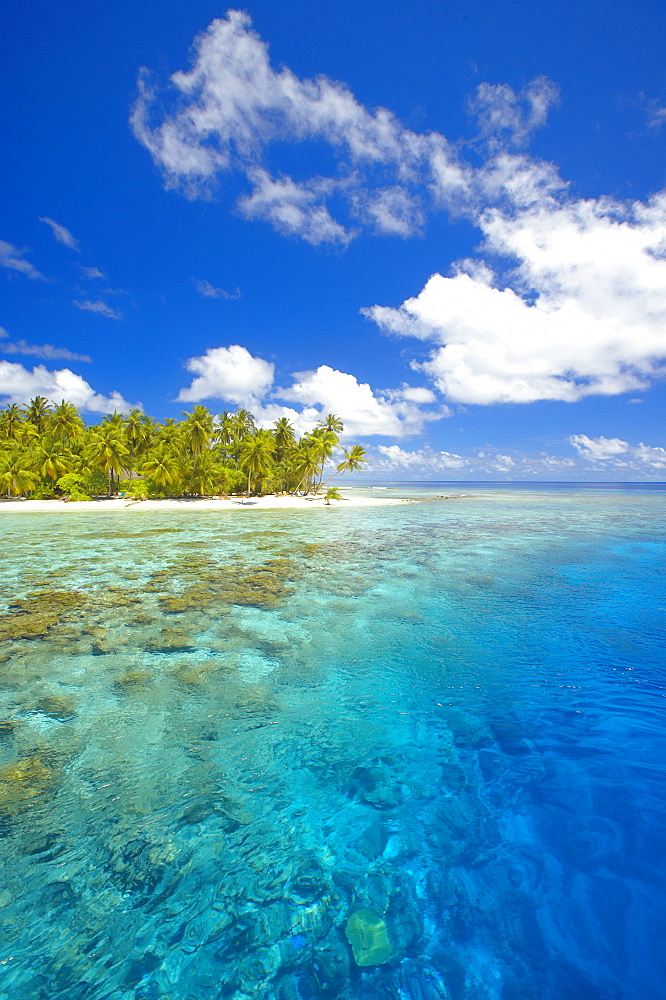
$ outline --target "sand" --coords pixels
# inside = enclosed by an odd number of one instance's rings
[[[330,507],[325,503],[323,494],[315,498],[271,495],[246,499],[242,497],[201,499],[172,499],[139,501],[122,498],[75,502],[60,499],[44,500],[18,500],[0,499],[0,512],[41,512],[52,513],[93,512],[98,510],[113,511],[137,511],[148,512],[186,509],[217,510],[254,510],[310,509],[324,507],[328,509],[346,509],[353,507],[389,505],[411,502],[400,498],[383,498],[345,497],[340,501],[331,501]]]

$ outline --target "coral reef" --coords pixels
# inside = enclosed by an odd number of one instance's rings
[[[346,936],[351,946],[356,964],[361,967],[380,965],[389,961],[393,954],[393,950],[388,935],[387,926],[383,919],[368,909],[361,909],[354,912],[347,921],[345,929]]]
[[[33,752],[25,757],[0,769],[0,814],[16,814],[30,807],[34,802],[53,788],[58,775],[57,770],[48,756],[38,752]]]

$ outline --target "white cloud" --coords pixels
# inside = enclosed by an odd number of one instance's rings
[[[251,410],[260,426],[268,426],[280,417],[287,416],[301,434],[307,431],[323,416],[332,411],[344,422],[344,437],[378,435],[403,438],[422,433],[426,422],[440,419],[448,414],[447,408],[422,409],[423,405],[432,404],[435,400],[434,394],[426,388],[407,386],[375,392],[365,383],[359,383],[354,376],[323,365],[313,371],[293,374],[293,383],[285,388],[274,386],[274,364],[252,355],[241,345],[207,349],[205,355],[188,359],[184,367],[196,376],[189,387],[181,389],[177,397],[178,401],[197,402],[207,399],[219,399]],[[284,402],[297,404],[298,408],[283,405]]]
[[[466,455],[436,450],[429,446],[408,450],[396,445],[378,445],[368,449],[369,464],[364,467],[363,474],[376,479],[450,480],[462,482],[475,480],[520,481],[614,481],[631,479],[646,482],[663,479],[666,462],[666,448],[644,444],[632,445],[621,440],[604,438],[592,439],[584,435],[575,435],[569,439],[579,453],[576,458],[558,454],[513,452],[509,454],[488,447],[473,454]]]
[[[637,445],[633,451],[634,456],[641,462],[654,469],[661,469],[666,468],[666,449],[659,446],[648,446],[641,442]]]
[[[666,194],[629,205],[605,199],[558,203],[548,193],[530,207],[514,212],[490,210],[478,222],[486,238],[484,252],[517,265],[502,279],[485,260],[464,263],[452,277],[433,275],[419,294],[397,308],[373,307],[363,312],[389,333],[418,338],[434,346],[428,361],[413,366],[428,373],[439,390],[451,401],[477,404],[524,403],[542,399],[574,401],[593,394],[612,395],[643,389],[662,374],[666,348]]]
[[[241,211],[250,219],[259,218],[271,222],[278,231],[286,235],[296,235],[313,245],[325,243],[348,243],[353,237],[353,232],[348,231],[332,218],[328,210],[320,201],[323,192],[331,189],[331,184],[316,180],[305,183],[296,183],[290,177],[273,178],[264,170],[256,170],[250,175],[254,186],[251,194],[240,199],[238,204]]]
[[[3,353],[29,355],[42,358],[48,360],[65,360],[85,362],[92,362],[91,356],[76,353],[64,348],[59,348],[49,344],[37,345],[28,343],[23,339],[14,342],[10,342],[0,345],[0,351]],[[6,331],[0,335],[1,336],[6,336]]]
[[[73,304],[80,310],[87,311],[112,319],[119,320],[123,318],[122,313],[114,309],[107,304],[100,300],[73,300]]]
[[[629,449],[629,443],[619,438],[608,438],[601,436],[599,438],[593,439],[583,434],[569,436],[569,443],[582,455],[593,460],[601,460],[627,453]]]
[[[115,390],[108,397],[98,393],[80,376],[67,369],[51,371],[41,364],[30,371],[20,364],[0,360],[0,395],[3,405],[15,403],[24,405],[37,395],[43,396],[55,403],[65,400],[71,402],[83,411],[96,413],[129,412],[133,407],[142,408],[140,403],[130,404]]]
[[[666,119],[666,107],[660,105],[658,101],[654,99],[646,102],[647,120],[648,127],[656,130],[661,128]]]
[[[358,436],[379,435],[403,438],[422,433],[426,422],[439,419],[448,413],[441,410],[432,411],[422,410],[419,403],[409,398],[410,387],[375,393],[367,383],[359,383],[353,375],[336,370],[323,364],[314,371],[297,373],[293,376],[295,380],[289,388],[276,390],[274,395],[279,398],[313,407],[320,407],[323,413],[334,412],[344,422],[344,436]]]
[[[185,364],[186,369],[197,376],[188,388],[182,388],[177,397],[178,401],[198,402],[204,399],[221,399],[245,408],[250,408],[257,405],[259,400],[269,391],[273,383],[274,365],[260,358],[252,356],[247,349],[239,345],[208,349],[203,356],[190,358]]]
[[[432,185],[441,203],[458,200],[467,187],[465,172],[448,140],[437,134],[420,135],[404,128],[388,109],[366,110],[345,85],[322,76],[301,80],[286,67],[276,71],[270,64],[267,46],[252,29],[249,15],[233,10],[211,24],[195,41],[192,69],[171,75],[172,110],[163,111],[170,98],[158,93],[145,70],[141,74],[131,122],[135,136],[147,148],[164,175],[167,186],[181,188],[190,197],[209,194],[218,175],[234,169],[245,174],[253,190],[240,200],[240,208],[248,217],[266,219],[281,232],[302,237],[313,244],[349,242],[356,227],[333,217],[327,204],[332,199],[342,211],[345,201],[348,213],[383,233],[406,236],[421,228],[425,185]],[[280,142],[327,142],[340,165],[335,177],[294,178],[274,175],[266,159],[271,143]]]
[[[469,110],[478,117],[480,137],[493,142],[508,143],[517,146],[524,146],[533,130],[544,125],[550,108],[559,101],[559,89],[547,78],[542,76],[535,79],[517,95],[507,84],[493,85],[486,83],[480,84],[474,96],[468,103]]]
[[[20,248],[8,242],[0,240],[0,266],[12,271],[16,271],[33,280],[48,280],[30,262],[24,259],[24,258],[29,249],[25,248]]]
[[[213,286],[208,280],[199,280],[193,279],[197,292],[204,297],[216,299],[222,298],[228,300],[237,299],[241,297],[240,289],[236,288],[234,292],[229,292],[222,288]]]
[[[409,471],[432,474],[462,470],[471,464],[469,460],[457,454],[444,451],[436,451],[429,447],[407,451],[396,445],[385,446],[380,444],[375,450],[367,469],[372,472],[384,472],[389,473],[399,471],[404,472]]]
[[[632,445],[628,442],[618,438],[607,438],[603,436],[596,438],[591,438],[583,434],[569,436],[569,442],[581,456],[587,459],[593,464],[610,465],[629,471],[643,472],[646,470],[666,468],[666,449],[660,446],[650,446],[641,442],[637,445]]]
[[[100,268],[94,267],[82,266],[81,271],[84,277],[88,279],[102,279],[106,278],[106,274]]]
[[[60,243],[74,250],[79,250],[78,242],[67,228],[58,223],[54,220],[48,217],[40,217],[39,221],[43,222],[51,228],[54,238]]]

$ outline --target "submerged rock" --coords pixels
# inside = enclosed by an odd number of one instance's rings
[[[47,764],[40,753],[36,752],[28,756],[6,766],[0,770],[0,813],[11,814],[27,808],[50,789],[54,784],[56,776],[55,770]]]
[[[387,926],[383,919],[368,909],[361,909],[352,914],[347,922],[345,930],[346,936],[351,946],[355,961],[358,966],[362,967],[385,964],[392,957],[393,951],[388,935]]]
[[[118,693],[124,694],[143,689],[149,685],[153,679],[152,673],[146,670],[138,669],[129,671],[118,678],[114,683],[114,687]]]
[[[0,720],[0,740],[6,740],[12,737],[15,731],[20,724],[18,720],[8,718]]]
[[[34,707],[34,711],[42,714],[59,721],[67,721],[74,717],[76,713],[76,703],[74,698],[70,696],[46,695],[38,700]]]

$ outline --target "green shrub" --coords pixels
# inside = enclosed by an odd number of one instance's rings
[[[52,487],[41,482],[31,493],[31,498],[39,500],[52,499],[56,498],[56,493]]]
[[[70,501],[88,501],[93,498],[86,492],[85,485],[85,476],[75,473],[67,473],[57,480],[57,488],[67,495]]]
[[[146,500],[149,496],[149,486],[145,481],[136,479],[129,484],[128,495],[138,500]]]
[[[83,482],[82,485],[84,492],[93,496],[98,495],[106,495],[108,491],[108,479],[104,473],[97,471],[87,472],[82,475]]]

